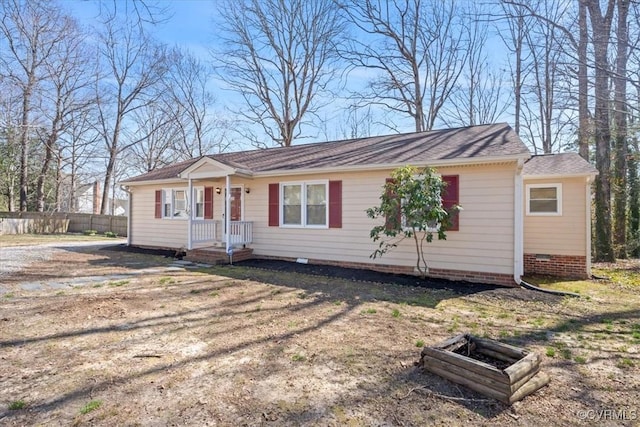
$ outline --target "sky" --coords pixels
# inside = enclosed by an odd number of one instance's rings
[[[218,46],[219,12],[220,2],[216,0],[159,0],[159,5],[167,7],[169,16],[165,22],[149,28],[154,37],[170,46],[178,46],[189,51],[206,62],[213,60],[209,50]],[[347,113],[344,111],[350,102],[346,100],[333,98],[330,103],[330,108],[325,109],[321,117],[325,127],[321,129],[306,127],[304,134],[310,136],[299,142],[312,142],[344,138],[348,132],[345,118]],[[81,23],[88,26],[96,24],[100,4],[117,4],[121,11],[130,6],[129,0],[79,0],[61,0]],[[242,106],[239,95],[224,89],[224,82],[213,80],[210,87],[217,101],[214,108],[222,116],[232,114],[228,111]],[[366,83],[370,75],[368,70],[356,70],[349,75],[349,87],[355,88]],[[409,132],[413,130],[412,119],[396,118],[392,120],[400,125],[397,131]],[[395,133],[386,126],[373,125],[371,129],[372,135]],[[505,53],[501,45],[496,51],[496,55]],[[389,113],[378,111],[380,117]],[[501,44],[497,37],[494,41]]]

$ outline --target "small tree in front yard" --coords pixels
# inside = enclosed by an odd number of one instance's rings
[[[383,192],[380,198],[381,202],[379,206],[367,209],[367,215],[373,219],[381,217],[385,218],[385,223],[374,227],[369,234],[375,243],[379,241],[378,249],[370,256],[375,259],[385,254],[407,238],[414,240],[417,257],[416,268],[424,279],[428,271],[428,265],[426,261],[424,250],[424,242],[430,243],[436,235],[438,240],[446,240],[446,229],[451,225],[451,217],[456,214],[460,207],[455,205],[449,212],[442,206],[442,198],[446,184],[438,174],[431,167],[420,170],[412,166],[406,166],[394,170],[384,186]]]

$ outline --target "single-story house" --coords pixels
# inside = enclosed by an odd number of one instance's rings
[[[406,241],[382,257],[370,258],[377,246],[370,238],[370,230],[376,223],[366,215],[365,209],[378,205],[385,183],[394,168],[407,165],[434,167],[447,183],[448,203],[462,205],[454,227],[447,232],[447,240],[429,243],[426,250],[430,276],[506,285],[517,285],[524,274],[537,273],[582,278],[590,275],[590,239],[591,183],[596,174],[595,168],[575,153],[534,156],[508,124],[490,124],[470,127],[327,142],[209,155],[181,162],[121,182],[130,194],[128,245],[144,247],[183,249],[200,259],[218,256],[227,261],[253,257],[279,259],[373,269],[387,272],[414,273],[416,254],[412,241]]]

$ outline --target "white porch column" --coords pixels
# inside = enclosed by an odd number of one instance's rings
[[[231,208],[230,204],[231,198],[231,192],[230,194],[231,187],[231,183],[230,176],[226,175],[225,204],[225,231],[226,229],[225,238],[225,249],[228,254],[230,247],[230,233],[231,231],[230,226]]]
[[[194,205],[193,196],[193,190],[192,179],[193,178],[189,177],[188,182],[188,187],[187,202],[190,206],[187,206],[188,218],[188,238],[187,249],[190,250],[192,249],[192,221],[193,215],[192,210]]]

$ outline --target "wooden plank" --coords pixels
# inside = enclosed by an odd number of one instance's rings
[[[483,384],[472,381],[467,378],[456,373],[447,368],[443,368],[430,364],[433,360],[425,361],[425,364],[430,363],[428,370],[446,379],[474,390],[482,394],[506,403],[509,403],[510,397],[505,394],[498,391]]]
[[[536,368],[536,369],[529,373],[519,380],[511,384],[510,389],[510,394],[514,393],[519,389],[534,376],[539,372],[539,368]]]
[[[472,336],[469,338],[477,344],[479,348],[483,347],[490,350],[501,353],[507,356],[518,360],[524,358],[529,352],[523,349],[513,346],[496,341]]]
[[[541,372],[534,376],[521,387],[514,393],[512,394],[507,403],[511,404],[519,400],[536,391],[549,383],[550,379],[545,373]]]
[[[475,350],[479,353],[486,355],[495,359],[500,360],[506,362],[510,364],[516,363],[519,359],[515,359],[504,354],[499,352],[494,351],[484,347],[479,347]]]
[[[509,376],[502,371],[493,366],[483,362],[475,360],[465,356],[459,355],[455,353],[443,351],[442,350],[425,347],[422,352],[423,356],[429,356],[438,359],[456,366],[465,370],[469,370],[491,378],[506,384],[511,384]]]
[[[524,377],[530,372],[539,370],[540,360],[538,354],[534,352],[535,353],[530,353],[520,360],[512,365],[504,369],[504,373],[509,377],[509,381],[512,385],[517,382]]]
[[[456,344],[461,343],[459,342],[466,343],[467,339],[465,334],[460,334],[458,335],[453,337],[439,343],[430,347],[435,348],[444,349]]]
[[[452,373],[458,377],[465,378],[466,380],[475,384],[480,384],[495,391],[497,393],[507,396],[511,395],[510,385],[496,380],[479,373],[468,370],[452,369],[452,365],[438,359],[431,358],[427,356],[424,360],[423,366],[428,370],[433,367],[443,371]]]

